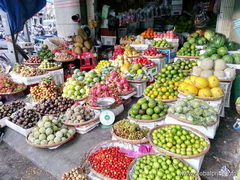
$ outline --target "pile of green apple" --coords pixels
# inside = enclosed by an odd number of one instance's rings
[[[28,137],[28,140],[32,143],[38,145],[42,145],[42,146],[46,145],[50,145],[50,146],[64,141],[71,137],[75,132],[74,130],[62,125],[61,121],[53,116],[51,115],[47,116],[43,116],[42,120],[40,120],[37,124],[37,126],[33,128]]]
[[[147,68],[142,66],[143,65],[138,64],[134,64],[130,67],[130,71],[127,76],[127,79],[133,81],[144,81],[148,80],[148,76],[146,74]]]
[[[89,90],[88,86],[84,85],[85,84],[81,81],[77,79],[73,78],[69,78],[65,84],[64,88],[63,89],[63,97],[65,97],[73,99],[80,99],[84,98],[88,96]]]

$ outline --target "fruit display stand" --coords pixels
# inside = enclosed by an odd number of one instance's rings
[[[227,64],[228,67],[236,69],[240,69],[240,64]]]
[[[27,137],[27,136],[31,131],[33,128],[25,129],[19,126],[14,123],[13,124],[10,120],[9,122],[9,119],[5,119],[5,122],[6,126],[7,126],[17,132],[26,137]]]
[[[6,120],[10,118],[7,117],[3,117],[5,118],[0,119],[0,127],[5,127],[6,125]]]
[[[9,120],[11,116],[12,118],[17,112],[21,111],[25,108],[26,109],[31,109],[32,107],[32,105],[27,106],[27,104],[24,108],[20,109],[14,113],[8,118],[5,118],[5,122],[6,126],[10,128],[24,136],[27,137],[27,136],[31,131],[33,128],[34,127],[26,129],[14,123]],[[41,120],[41,117],[39,113],[39,117]]]
[[[223,98],[224,107],[230,107],[230,100],[231,92],[233,81],[229,81],[231,82],[220,82],[219,86],[223,89],[224,93],[224,100]]]
[[[166,63],[166,57],[159,57],[155,56],[155,57],[148,56],[149,59],[154,62],[157,68],[157,72],[161,72],[160,71],[164,66]]]
[[[171,49],[158,49],[158,51],[166,53],[166,59],[167,57],[166,61],[167,59],[166,63],[172,63],[173,62],[175,57],[176,57],[176,51]]]
[[[85,125],[76,127],[77,132],[80,134],[85,134],[89,132],[95,128],[99,125],[100,121],[99,120],[92,123]]]
[[[126,100],[137,94],[137,92],[135,91],[132,92],[126,95],[122,95],[121,98],[124,100]]]
[[[136,121],[130,118],[130,120],[129,118],[130,122],[132,122],[136,123],[141,127],[149,127],[147,128],[151,129],[157,126],[161,125],[165,123],[164,120],[164,119],[157,121],[153,121],[152,123],[150,119],[150,122],[145,122],[147,121],[142,122],[140,121]]]
[[[149,45],[147,44],[130,44],[130,46],[134,48],[138,51],[143,51],[149,48]]]
[[[169,115],[167,115],[164,122],[166,124],[176,124],[188,126],[192,128],[196,129],[208,137],[208,138],[213,139],[214,139],[214,138],[216,134],[217,129],[219,125],[219,121],[215,124],[211,126],[203,127],[205,126],[191,124],[184,122],[180,121],[177,119]]]
[[[64,80],[63,69],[58,69],[60,70],[51,71],[43,75],[36,76],[32,77],[23,77],[19,75],[14,73],[10,73],[11,76],[13,80],[19,83],[24,83],[26,85],[31,85],[38,84],[42,79],[43,78],[47,76],[52,76],[56,84],[59,84],[57,85],[63,84]]]

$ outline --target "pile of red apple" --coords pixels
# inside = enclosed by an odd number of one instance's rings
[[[155,38],[159,38],[174,39],[178,39],[178,36],[173,32],[175,31],[170,30],[172,31],[167,31],[164,33],[158,32],[155,37]]]
[[[157,56],[162,57],[166,54],[156,50],[156,48],[150,48],[145,50],[144,51],[143,55],[148,56]]]
[[[125,50],[124,48],[123,48],[119,45],[118,45],[114,47],[114,52],[112,58],[111,56],[111,60],[115,60],[116,59],[118,55],[123,55]]]
[[[143,66],[147,66],[151,67],[155,66],[155,63],[147,58],[145,57],[138,57],[131,62],[134,64],[141,64]]]

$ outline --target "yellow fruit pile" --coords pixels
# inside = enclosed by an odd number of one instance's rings
[[[101,60],[95,68],[96,69],[100,70],[104,67],[110,64],[111,62],[107,60]]]
[[[125,49],[124,54],[125,55],[129,57],[133,56],[137,56],[140,55],[140,52],[136,50],[134,50],[136,49],[130,46],[131,45],[127,45],[123,48]]]
[[[184,93],[185,94],[192,94],[196,96],[203,97],[219,97],[223,95],[224,94],[222,89],[219,86],[219,79],[215,76],[210,76],[207,78],[200,77],[196,76],[190,76],[186,78],[185,79],[180,85],[178,89],[179,91]]]
[[[164,100],[177,98],[178,92],[177,90],[179,85],[179,82],[169,81],[164,82],[166,83],[161,83],[160,81],[156,81],[156,82],[150,85],[145,89],[144,94],[144,95],[157,100]]]

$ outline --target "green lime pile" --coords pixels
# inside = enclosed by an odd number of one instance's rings
[[[54,54],[50,51],[52,50],[49,50],[47,45],[43,45],[39,52],[38,51],[38,56],[42,59],[50,59],[54,58]]]
[[[168,81],[178,82],[179,81],[188,75],[182,71],[180,66],[177,64],[168,64],[163,67],[165,68],[162,68],[160,72],[155,76],[155,79],[160,81],[160,82],[164,83]]]
[[[177,52],[177,56],[199,56],[200,52],[199,51],[196,47],[195,43],[192,44],[188,42],[186,42],[182,45],[184,46]]]
[[[172,46],[168,41],[167,43],[166,39],[161,39],[159,40],[153,40],[151,43],[152,46],[161,48],[165,48],[172,47]]]
[[[152,135],[154,144],[170,152],[182,155],[195,155],[200,153],[209,145],[207,141],[202,137],[200,137],[194,133],[190,131],[185,129],[179,125],[170,125],[158,129],[153,131]]]
[[[133,175],[133,179],[136,180],[161,180],[165,179],[172,180],[197,180],[197,177],[195,177],[196,173],[197,173],[195,169],[188,165],[178,159],[173,158],[169,156],[155,155],[146,155],[141,158],[137,160],[135,164],[136,164]]]
[[[130,118],[131,117],[137,119],[144,120],[148,120],[157,119],[166,115],[168,110],[169,105],[164,104],[160,101],[157,101],[153,99],[140,98],[137,102],[136,104],[133,104],[129,111]]]
[[[185,70],[193,70],[191,69],[195,66],[197,66],[197,62],[195,60],[185,59],[177,59],[174,63],[174,67],[175,65],[178,69]]]

